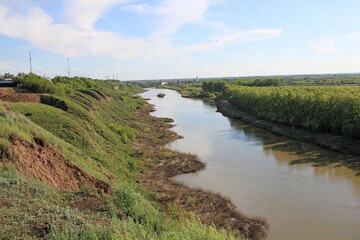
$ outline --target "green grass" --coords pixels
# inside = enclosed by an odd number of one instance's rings
[[[47,239],[58,240],[72,240],[83,239],[106,240],[110,239],[123,240],[139,240],[143,239],[150,240],[176,240],[180,239],[189,240],[204,240],[202,239],[215,240],[227,239],[231,240],[236,238],[232,235],[223,231],[219,231],[214,227],[206,227],[198,221],[189,221],[183,224],[174,224],[170,230],[159,233],[154,232],[151,226],[137,223],[128,218],[128,220],[118,221],[113,221],[111,226],[104,227],[94,226],[89,224],[76,226],[70,225],[61,230],[52,232]]]
[[[81,126],[81,122],[75,116],[56,108],[46,105],[39,103],[14,103],[10,105],[12,109],[28,117],[32,121],[55,135],[80,149],[85,149],[90,144],[90,140],[86,133],[85,134],[85,129]]]
[[[112,170],[112,173],[123,179],[130,177],[132,172],[139,167],[131,155],[133,151],[123,143],[128,143],[129,139],[125,140],[107,126],[108,122],[102,121],[104,114],[95,110],[87,111],[80,105],[70,99],[61,98],[66,102],[68,108],[67,112],[51,106],[39,103],[14,103],[10,105],[13,110],[25,115],[32,121],[57,137],[65,141],[75,147],[80,152],[96,161],[98,165]],[[93,108],[101,108],[103,112],[105,108],[97,106],[95,101]],[[123,126],[127,131],[131,127]],[[81,162],[75,159],[74,162]],[[133,139],[133,136],[128,135]]]
[[[68,194],[67,198],[61,193],[41,183],[28,179],[19,178],[13,169],[0,169],[0,199],[1,203],[0,210],[0,236],[4,239],[30,239],[34,238],[55,239],[152,239],[217,239],[236,239],[232,234],[222,231],[218,231],[215,227],[202,225],[192,214],[181,222],[174,218],[169,218],[156,208],[153,203],[145,198],[132,184],[128,183],[114,193],[112,198],[108,199],[108,204],[112,206],[97,212],[82,212],[67,205],[78,194]],[[173,205],[173,210],[178,215],[182,214],[180,209]],[[1,184],[4,179],[8,180],[6,184]]]

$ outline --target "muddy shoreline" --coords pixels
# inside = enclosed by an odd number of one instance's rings
[[[269,226],[265,219],[258,217],[250,217],[240,213],[231,202],[231,201],[220,195],[196,189],[192,189],[176,182],[172,178],[177,175],[187,173],[196,172],[205,168],[205,164],[200,161],[197,156],[177,152],[169,150],[165,145],[182,137],[170,130],[173,126],[172,119],[166,118],[157,118],[150,115],[150,112],[154,111],[153,106],[146,104],[137,114],[138,124],[139,129],[146,129],[134,144],[134,147],[138,153],[138,157],[143,161],[146,168],[137,178],[137,183],[141,186],[151,191],[155,200],[158,202],[165,212],[169,212],[169,208],[174,204],[186,211],[194,213],[204,224],[214,224],[217,228],[230,230],[238,236],[242,236],[248,239],[264,239],[267,235]]]
[[[259,128],[269,131],[273,133],[293,139],[311,143],[330,150],[340,152],[346,154],[351,154],[360,156],[360,140],[346,137],[329,133],[314,132],[305,129],[272,122],[257,118],[254,116],[232,105],[228,102],[224,100],[219,100],[215,102],[218,112],[222,113],[224,116],[239,120],[245,123],[247,123]],[[360,176],[360,158],[354,158],[351,160],[345,160],[337,163],[340,165],[345,166],[355,171],[356,175]],[[293,162],[296,163],[306,163],[306,160],[301,162]]]

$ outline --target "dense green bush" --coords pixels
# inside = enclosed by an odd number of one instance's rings
[[[29,74],[23,75],[19,80],[23,87],[37,93],[53,93],[57,92],[57,88],[56,87],[51,81],[41,77],[35,74],[31,73]]]
[[[130,184],[125,184],[123,187],[114,193],[114,203],[116,207],[129,217],[130,217],[135,221],[142,224],[149,225],[156,231],[161,231],[161,222],[164,216],[153,207],[148,200],[146,200],[140,192],[135,191],[135,187]]]
[[[116,133],[117,133],[123,143],[128,143],[134,140],[137,136],[138,135],[136,130],[130,127],[124,125],[110,124],[110,129]]]
[[[258,78],[260,79],[248,79],[236,80],[231,83],[241,86],[255,86],[259,87],[272,86],[282,86],[286,84],[286,82],[284,79],[280,78],[266,78],[262,79]]]
[[[226,86],[227,88],[228,83],[225,81],[217,81],[213,80],[215,81],[207,81],[202,84],[202,87],[203,91],[211,93],[217,92],[221,92],[225,91]]]
[[[252,113],[261,118],[290,125],[304,127],[312,130],[330,132],[356,138],[360,138],[360,88],[356,86],[339,87],[335,86],[326,86],[270,87],[258,87],[238,86],[237,84],[227,83],[223,86],[224,82],[220,82],[222,87],[218,88],[210,88],[210,92],[215,90],[222,93],[222,96],[228,100],[234,105]],[[217,86],[214,82],[211,86]]]

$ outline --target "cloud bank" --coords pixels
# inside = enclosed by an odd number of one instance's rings
[[[323,53],[330,53],[335,51],[335,45],[338,43],[346,43],[351,42],[360,41],[360,32],[355,32],[357,33],[353,33],[341,35],[329,38],[324,39],[318,42],[311,44],[310,47],[314,49],[316,52]]]
[[[280,36],[282,29],[258,29],[246,31],[235,30],[214,36],[206,42],[199,44],[174,47],[171,42],[172,38],[180,27],[186,24],[196,24],[200,25],[206,21],[206,14],[210,5],[222,3],[221,1],[207,0],[164,0],[155,6],[132,0],[94,0],[90,2],[86,0],[62,0],[60,12],[64,18],[61,22],[34,2],[20,10],[12,4],[0,4],[0,34],[13,38],[24,40],[33,47],[59,54],[66,57],[89,56],[109,56],[119,59],[133,59],[140,58],[149,59],[153,58],[184,57],[184,54],[190,55],[197,52],[208,52],[217,49],[245,43],[264,40]],[[124,37],[120,33],[96,29],[95,25],[107,11],[115,8],[122,9],[134,14],[140,14],[145,17],[150,16],[156,19],[157,28],[148,38],[134,38]]]

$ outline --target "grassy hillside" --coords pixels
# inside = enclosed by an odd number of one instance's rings
[[[39,93],[39,101],[23,102],[16,102],[17,93],[7,96],[11,102],[0,102],[0,235],[2,239],[179,239],[231,239],[235,238],[231,233],[216,230],[214,226],[206,226],[199,222],[195,216],[174,205],[166,215],[152,199],[152,193],[135,185],[135,177],[137,173],[146,171],[131,143],[143,133],[134,113],[144,105],[143,99],[133,95],[142,90],[134,85],[111,81],[96,81],[91,79],[58,77],[49,82],[33,74],[23,76],[20,80],[26,89]]]

